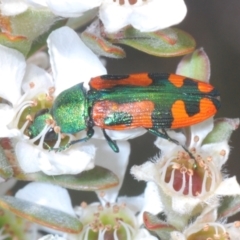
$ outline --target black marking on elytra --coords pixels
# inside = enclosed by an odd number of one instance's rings
[[[189,117],[193,116],[198,113],[199,113],[200,109],[200,100],[203,98],[207,98],[211,100],[216,108],[217,109],[221,108],[220,107],[220,100],[216,98],[219,97],[219,93],[215,88],[211,91],[206,93],[205,92],[201,92],[198,88],[198,83],[192,80],[193,79],[186,78],[184,81],[182,88],[182,90],[186,95],[188,99],[185,98],[184,102],[185,104],[186,113],[187,113]],[[193,102],[190,97],[194,97],[195,98]],[[196,97],[198,97],[198,101],[197,102]]]
[[[196,102],[195,100],[194,102],[188,101],[184,101],[185,105],[185,109],[187,114],[188,114],[189,117],[191,117],[200,112],[200,101]]]
[[[185,78],[183,81],[183,85],[182,88],[186,87],[188,87],[186,88],[191,87],[191,89],[196,88],[196,90],[200,93],[201,93],[198,88],[198,83],[189,78]]]
[[[191,117],[200,112],[200,99],[207,93],[202,93],[198,88],[198,83],[189,78],[185,78],[183,82],[183,84],[181,88],[182,90],[186,95],[187,99],[185,97],[184,101],[186,113],[187,113],[189,117]],[[198,100],[194,99],[195,100],[191,100],[191,96],[192,97],[196,98],[198,95]]]
[[[114,112],[109,114],[108,115],[108,116],[104,118],[104,124],[110,126],[119,125],[124,124],[128,126],[131,125],[132,121],[132,115],[126,112]]]
[[[221,105],[220,100],[216,99],[217,98],[213,98],[211,99],[213,103],[217,110],[218,109],[222,106]]]
[[[218,90],[214,88],[214,89],[207,94],[211,95],[209,96],[216,97],[220,96],[220,94]]]
[[[101,79],[106,80],[120,80],[129,78],[129,75],[125,74],[127,75],[103,75],[102,74]]]
[[[168,73],[149,73],[148,76],[150,79],[155,80],[155,79],[158,80],[165,80],[169,78],[170,74]]]
[[[171,128],[171,125],[174,119],[172,114],[171,109],[166,109],[163,111],[159,111],[156,105],[154,110],[151,115],[152,122],[155,128]]]
[[[149,72],[148,77],[154,81],[155,82],[161,81],[163,80],[167,80],[169,78],[170,74],[168,73],[150,73]]]

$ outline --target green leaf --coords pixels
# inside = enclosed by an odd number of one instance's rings
[[[30,41],[32,41],[45,32],[56,22],[57,18],[52,12],[47,10],[43,8],[29,8],[29,9],[21,14],[14,16],[8,17],[10,18],[11,32],[12,35],[24,36],[25,37]]]
[[[98,55],[107,57],[112,58],[123,58],[126,56],[124,50],[120,47],[114,45],[100,36],[95,35],[95,34],[87,32],[83,32],[81,35],[81,38],[84,42],[94,53]]]
[[[0,16],[0,25],[1,29],[0,38],[0,44],[18,50],[26,56],[30,49],[33,41],[38,37],[49,30],[50,28],[59,18],[52,13],[52,12],[42,8],[28,8],[28,10],[20,14],[13,16]]]
[[[79,174],[75,175],[66,175],[50,176],[45,174],[41,172],[33,173],[21,173],[16,176],[17,179],[27,181],[36,181],[41,182],[50,183],[62,186],[62,187],[76,190],[91,191],[95,191],[102,190],[110,188],[117,186],[119,182],[117,176],[109,170],[99,166],[97,166],[93,169],[88,171],[85,171]]]
[[[6,209],[12,212],[16,215],[20,217],[24,218],[30,221],[56,230],[65,232],[70,233],[79,233],[82,229],[82,225],[80,221],[76,218],[68,214],[58,210],[33,203],[32,202],[16,198],[9,196],[4,196],[0,198],[0,206],[4,209]]]
[[[208,82],[210,77],[210,62],[208,57],[204,50],[201,48],[196,50],[192,53],[185,56],[183,58],[178,65],[176,72],[177,74],[196,79]]]
[[[163,57],[172,57],[184,55],[192,52],[195,48],[196,43],[194,39],[187,33],[179,29],[175,28],[168,28],[160,31],[145,33],[147,32],[141,32],[137,30],[130,26],[129,26],[118,32],[113,34],[105,33],[105,38],[108,38],[111,42],[115,43],[124,44],[154,56]]]
[[[94,8],[85,12],[80,16],[79,17],[69,18],[66,24],[68,26],[73,29],[78,29],[84,26],[93,20],[98,14],[98,8]]]
[[[218,218],[227,218],[236,214],[240,211],[240,196],[238,195],[236,196],[224,196],[221,201],[221,204],[218,210]]]
[[[206,136],[202,144],[216,143],[221,142],[226,140],[227,141],[230,139],[232,132],[238,128],[239,126],[239,119],[237,118],[233,119],[227,118],[219,118],[214,120],[214,127],[212,131]]]
[[[27,58],[34,54],[36,52],[40,49],[42,49],[45,45],[46,47],[46,42],[49,35],[52,31],[57,29],[65,25],[67,21],[66,18],[55,23],[45,32],[32,42],[31,48],[28,53],[27,56]]]
[[[152,214],[148,212],[144,212],[143,216],[143,220],[145,225],[148,230],[153,232],[163,240],[169,240],[170,238],[170,234],[172,231],[176,231],[176,228],[159,219],[157,216],[153,215]]]
[[[25,57],[29,51],[31,47],[32,42],[27,39],[27,38],[20,36],[16,36],[14,37],[8,34],[4,33],[0,33],[0,44],[10,48],[12,48],[21,52]]]

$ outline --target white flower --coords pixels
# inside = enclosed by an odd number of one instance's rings
[[[225,226],[231,240],[238,240],[240,235],[240,221],[234,221],[236,222],[225,224]]]
[[[29,121],[22,118],[30,109],[30,113],[43,108],[47,108],[53,99],[52,87],[55,86],[57,91],[61,92],[62,90],[71,86],[80,81],[87,81],[93,76],[104,74],[106,71],[96,56],[82,43],[80,39],[75,32],[67,28],[62,28],[57,31],[52,33],[48,40],[49,44],[50,58],[53,69],[54,81],[53,83],[52,78],[45,70],[31,64],[26,65],[23,55],[15,50],[0,45],[1,56],[0,63],[1,67],[0,72],[1,79],[6,79],[0,90],[0,96],[7,100],[0,104],[0,115],[1,119],[0,128],[0,137],[14,137],[15,153],[20,165],[24,172],[33,172],[42,171],[48,174],[75,174],[87,169],[94,167],[93,163],[95,152],[95,147],[90,144],[83,147],[75,146],[68,150],[60,153],[50,152],[47,150],[43,150],[43,133],[33,139],[28,139],[24,132],[28,125]],[[41,140],[38,145],[32,144],[39,139]],[[81,74],[79,77],[79,70],[82,66]],[[69,162],[69,156],[74,157]],[[37,104],[37,108],[33,107]],[[26,123],[22,124],[23,120]]]
[[[29,172],[37,171],[39,166],[43,169],[45,173],[53,175],[58,174],[75,174],[93,167],[93,159],[97,160],[102,154],[100,149],[106,146],[108,150],[104,150],[104,160],[99,162],[101,166],[106,159],[110,162],[103,167],[108,167],[112,166],[112,171],[118,175],[120,182],[119,189],[128,163],[129,149],[129,143],[119,142],[120,154],[113,153],[102,132],[99,128],[95,127],[94,130],[95,133],[93,137],[100,140],[90,140],[85,144],[82,143],[74,144],[66,151],[59,153],[44,151],[28,146],[28,142],[18,142],[17,148],[20,155],[29,156],[24,158],[25,161],[20,164]],[[74,31],[71,30],[66,26],[51,33],[48,39],[48,44],[50,57],[50,61],[52,68],[55,90],[52,96],[51,102],[48,102],[48,108],[50,108],[56,97],[64,90],[80,82],[84,82],[84,87],[87,91],[89,88],[88,82],[93,77],[101,75],[106,73],[106,69],[102,65],[100,61],[81,41]],[[132,129],[134,130],[116,131],[112,131],[106,130],[106,133],[114,140],[126,140],[140,135],[145,133],[146,129]],[[34,142],[39,141],[39,148],[43,147],[45,136],[52,127],[52,121],[44,127],[39,129],[40,133],[29,142]],[[83,139],[86,135],[86,131],[81,131],[74,135],[68,134],[68,143],[75,140]],[[58,137],[53,148],[58,148],[67,143],[62,143],[62,135],[59,131]],[[30,164],[28,160],[31,155],[39,157],[37,164],[32,160]],[[117,160],[122,167],[116,168]],[[99,150],[98,157],[95,153],[97,147]],[[111,200],[117,198],[112,195]],[[71,155],[71,161],[67,160]]]
[[[77,207],[74,211],[71,205],[69,196],[66,190],[58,186],[42,183],[30,183],[16,193],[16,197],[39,204],[43,206],[51,207],[72,215],[76,215],[82,223],[84,227],[81,233],[76,235],[58,233],[65,239],[88,239],[89,234],[96,234],[96,239],[103,240],[108,236],[112,239],[139,240],[149,239],[154,240],[158,239],[149,234],[146,230],[141,228],[142,218],[137,218],[136,213],[145,210],[149,211],[151,207],[146,206],[155,201],[154,198],[157,197],[156,202],[158,202],[158,194],[156,193],[157,189],[151,184],[146,188],[144,195],[138,197],[126,198],[128,197],[118,198],[118,202],[112,203],[104,203],[106,204],[95,203],[88,205],[86,203],[82,203],[80,207]],[[153,213],[159,213],[162,209],[159,204],[156,204]],[[62,239],[57,236],[50,235],[45,237],[48,239]]]
[[[128,25],[131,25],[135,28],[143,32],[148,32],[155,31],[166,28],[179,23],[183,20],[185,16],[187,11],[186,6],[183,0],[148,0],[146,1],[138,0],[133,3],[129,0],[130,1],[120,1],[104,0],[101,5],[99,12],[99,16],[102,21],[107,32],[115,32]]]
[[[129,142],[125,141],[119,141],[117,142],[119,149],[119,153],[116,153],[112,151],[112,150],[107,143],[105,139],[104,140],[96,139],[92,139],[89,141],[97,147],[95,160],[95,164],[99,166],[101,166],[108,169],[114,173],[118,177],[119,183],[116,187],[104,190],[104,201],[113,202],[115,202],[119,191],[122,186],[122,185],[128,164],[129,160],[130,150],[130,146]],[[103,191],[101,191],[97,194],[101,195]]]
[[[136,166],[132,167],[131,172],[138,180],[153,181],[159,186],[163,203],[165,201],[170,202],[170,208],[175,211],[181,214],[190,214],[193,209],[198,205],[207,204],[212,204],[218,200],[217,196],[236,195],[240,194],[240,187],[235,177],[227,178],[222,174],[221,169],[224,163],[227,161],[230,149],[226,139],[220,142],[205,144],[202,145],[203,141],[208,133],[212,131],[213,125],[212,119],[209,120],[191,127],[191,135],[190,139],[189,150],[195,159],[191,157],[184,151],[182,147],[162,138],[158,138],[155,143],[161,150],[161,156],[154,161],[147,162],[140,166]],[[182,133],[169,132],[170,137],[177,140],[183,147],[185,144],[185,137]]]
[[[51,33],[48,39],[49,52],[55,86],[54,98],[57,97],[60,92],[80,82],[83,82],[85,89],[89,89],[88,81],[93,77],[101,75],[106,73],[106,69],[102,65],[99,60],[81,41],[77,35],[66,26]],[[128,158],[130,150],[129,143],[119,142],[120,153],[114,153],[108,144],[100,129],[96,127],[94,129],[95,133],[93,138],[101,139],[103,140],[89,140],[86,144],[81,143],[72,145],[68,151],[66,151],[67,156],[72,156],[70,162],[63,157],[56,160],[54,156],[59,155],[50,151],[52,162],[58,161],[62,161],[61,166],[54,169],[48,160],[49,152],[45,156],[45,152],[28,152],[29,154],[37,154],[41,156],[41,162],[46,172],[50,174],[61,173],[69,173],[73,174],[88,169],[94,165],[85,161],[85,165],[83,159],[87,159],[87,156],[90,156],[90,160],[95,156],[95,160],[103,158],[98,164],[108,168],[114,165],[111,170],[118,175],[120,182],[118,187],[119,189],[128,163]],[[126,140],[144,133],[146,131],[138,128],[133,130],[121,131],[110,131],[106,130],[107,134],[114,140]],[[82,131],[74,135],[69,135],[69,141],[81,139],[87,136],[85,131]],[[39,136],[30,141],[35,141],[39,138],[42,145],[44,137],[49,128],[46,126],[39,135]],[[71,152],[78,149],[82,149],[81,155],[77,155]],[[58,134],[59,141],[56,142],[55,148],[59,147],[61,134]],[[71,164],[71,171],[65,169],[65,165]],[[35,165],[26,161],[25,165],[34,167]],[[111,162],[104,166],[103,162],[107,161]],[[116,169],[116,164],[120,164],[122,166]],[[99,149],[95,155],[95,148]],[[102,153],[101,149],[107,148]],[[78,148],[80,144],[82,148]]]
[[[182,233],[177,231],[175,231],[171,232],[171,239],[169,240],[178,240],[197,239],[232,239],[233,238],[229,238],[229,234],[227,230],[225,225],[219,222],[216,222],[217,214],[217,206],[212,205],[214,206],[208,207],[207,207],[195,221],[187,227],[186,227]]]
[[[88,239],[88,237],[92,231],[97,233],[98,238],[96,239],[103,240],[108,236],[112,238],[112,239],[141,240],[147,239],[152,240],[156,240],[157,238],[149,234],[149,232],[145,229],[141,228],[143,221],[142,215],[144,211],[148,211],[154,214],[161,212],[162,208],[161,202],[159,200],[159,193],[154,184],[148,184],[146,189],[144,195],[133,197],[119,197],[115,203],[107,203],[103,204],[95,203],[88,205],[84,204],[80,207],[76,208],[76,212],[84,226],[84,228],[80,235],[80,239]]]
[[[85,46],[75,32],[66,26],[51,33],[48,39],[48,43],[51,65],[53,74],[53,78],[44,70],[32,64],[27,65],[22,55],[15,50],[2,47],[0,76],[4,79],[8,79],[5,85],[3,85],[0,91],[0,96],[12,103],[13,107],[6,103],[0,104],[0,116],[2,120],[0,124],[0,137],[14,137],[14,146],[16,155],[20,165],[24,172],[29,173],[42,171],[46,174],[52,175],[67,174],[76,174],[94,167],[94,160],[98,161],[98,157],[101,157],[101,148],[104,148],[104,159],[100,161],[99,165],[103,165],[106,160],[110,162],[105,165],[105,167],[111,167],[113,172],[119,177],[119,184],[118,188],[120,188],[128,162],[130,147],[128,143],[119,142],[120,154],[114,153],[107,143],[100,129],[96,128],[94,137],[102,140],[89,141],[83,144],[81,143],[72,145],[69,149],[61,152],[48,151],[48,149],[43,149],[45,134],[51,129],[51,125],[47,125],[42,129],[38,135],[31,139],[24,135],[25,131],[28,128],[29,120],[24,119],[27,113],[31,113],[33,117],[37,111],[45,108],[50,108],[56,96],[64,90],[82,81],[86,89],[89,88],[88,83],[90,78],[107,73],[105,69],[98,58]],[[106,131],[110,137],[116,140],[125,140],[141,134],[146,130],[135,129],[127,131]],[[71,134],[68,141],[80,139],[86,136],[85,130],[73,136]],[[54,148],[58,148],[61,142],[61,134],[58,134],[58,139],[55,144]],[[110,200],[115,199],[115,194],[111,195],[109,190]],[[99,156],[95,157],[96,149],[99,149]],[[120,167],[115,169],[116,164]],[[21,89],[24,93],[22,96]]]
[[[134,1],[130,0],[123,1],[117,0],[118,1],[108,0],[93,0],[89,1],[81,0],[29,0],[25,1],[13,0],[2,1],[1,9],[5,15],[15,15],[24,12],[29,6],[40,7],[46,7],[56,15],[69,18],[70,17],[78,17],[88,10],[99,7],[99,17],[103,23],[106,31],[109,32],[115,32],[128,25],[131,25],[135,28],[143,32],[148,32],[155,31],[166,28],[179,23],[183,20],[186,14],[187,10],[186,6],[183,0],[149,0],[145,1],[141,0]]]

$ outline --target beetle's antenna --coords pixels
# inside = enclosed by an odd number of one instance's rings
[[[154,128],[150,129],[146,129],[149,130],[147,131],[154,135],[158,137],[160,137],[172,142],[176,144],[177,145],[181,146],[189,155],[195,162],[195,169],[197,166],[197,161],[194,156],[185,146],[181,145],[178,141],[174,139],[169,136],[165,129],[162,129],[163,132],[160,132],[156,129],[152,129]]]

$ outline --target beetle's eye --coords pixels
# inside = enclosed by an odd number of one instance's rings
[[[49,112],[49,109],[47,108],[43,109],[40,110],[36,113],[34,118],[36,119],[37,117],[45,114]]]
[[[58,137],[56,133],[53,128],[48,129],[50,130],[45,134],[45,136],[44,140],[47,141],[53,141],[57,140],[57,136]]]

